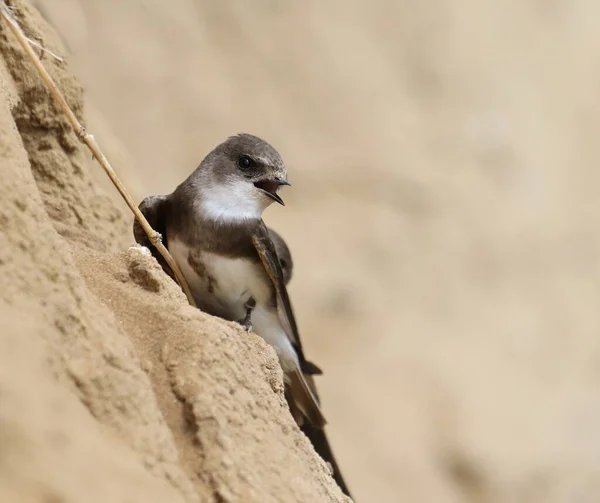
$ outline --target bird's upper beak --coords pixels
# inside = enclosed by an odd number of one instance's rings
[[[280,186],[285,185],[290,186],[291,184],[287,181],[282,179],[276,178],[261,180],[254,182],[254,186],[265,193],[269,197],[280,204],[285,205],[283,201],[277,192]]]

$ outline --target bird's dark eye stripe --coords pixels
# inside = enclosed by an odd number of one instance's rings
[[[248,156],[247,155],[243,155],[238,158],[238,159],[237,163],[240,169],[245,170],[249,169],[255,166],[255,161]]]

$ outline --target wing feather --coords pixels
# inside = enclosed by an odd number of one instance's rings
[[[163,244],[168,248],[166,229],[166,223],[169,200],[167,196],[162,196],[150,196],[143,199],[139,206],[140,210],[154,230],[160,233],[162,237]],[[162,256],[152,244],[137,219],[134,219],[133,228],[133,232],[136,242],[148,248],[163,268],[165,272],[173,278],[175,278],[170,268]]]
[[[283,275],[274,244],[270,238],[266,226],[262,223],[252,237],[252,241],[263,265],[274,286],[276,292],[278,313],[284,329],[298,355],[300,367],[292,378],[294,386],[293,392],[301,403],[298,404],[309,421],[317,427],[321,427],[325,424],[325,420],[320,410],[318,400],[307,383],[303,374],[303,367],[306,366],[319,370],[314,364],[309,364],[305,360],[297,327]]]

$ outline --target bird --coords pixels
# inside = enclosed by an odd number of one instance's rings
[[[281,237],[262,221],[262,212],[274,202],[285,205],[278,191],[283,186],[289,186],[286,167],[279,153],[266,141],[256,136],[243,133],[228,138],[209,152],[200,164],[171,194],[145,197],[138,207],[155,231],[162,235],[163,242],[182,271],[199,309],[212,315],[240,323],[247,331],[252,330],[274,348],[283,372],[286,398],[293,417],[323,458],[331,465],[335,479],[343,491],[349,494],[329,446],[324,430],[326,422],[312,376],[323,373],[319,367],[306,359],[286,286],[291,278],[293,266],[289,249]],[[173,277],[172,272],[152,244],[139,223],[135,219],[133,229],[135,240],[150,249],[166,271]]]

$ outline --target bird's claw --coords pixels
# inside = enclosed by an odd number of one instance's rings
[[[243,319],[238,321],[238,322],[245,331],[249,333],[250,332],[252,331],[252,325],[251,321],[248,316],[247,317]]]
[[[252,329],[252,325],[251,318],[252,312],[256,305],[255,299],[249,298],[245,305],[246,313],[244,318],[238,322],[246,332],[250,332]]]

